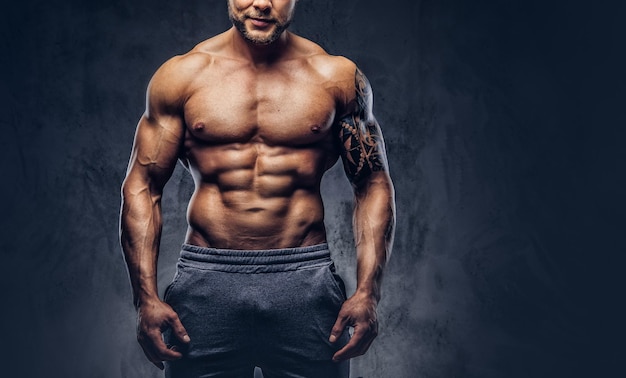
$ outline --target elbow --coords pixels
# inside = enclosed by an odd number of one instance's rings
[[[129,174],[122,183],[121,192],[122,204],[139,199],[143,201],[146,197],[150,198],[152,203],[156,203],[160,201],[163,190],[162,186],[158,186],[151,180],[140,177],[137,177],[138,175]]]
[[[391,203],[395,206],[395,189],[389,173],[386,171],[376,171],[378,172],[373,172],[357,181],[352,181],[354,192],[357,198],[366,196],[373,192],[380,193],[384,193]]]

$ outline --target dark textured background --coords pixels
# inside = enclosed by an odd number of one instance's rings
[[[349,0],[301,0],[292,30],[318,42],[331,53],[346,55],[358,63],[374,85],[376,114],[384,128],[398,200],[398,228],[394,254],[388,268],[380,310],[381,334],[367,356],[353,360],[353,377],[624,377],[624,291],[626,204],[624,198],[626,152],[624,2],[453,0],[389,1]],[[134,316],[126,273],[117,238],[119,192],[131,146],[134,127],[143,109],[145,88],[152,73],[164,60],[229,27],[224,0],[45,1],[25,0],[2,10],[0,30],[1,67],[1,131],[0,272],[2,292],[0,331],[0,375],[7,377],[159,377],[135,343]],[[340,271],[346,276],[349,290],[354,288],[354,256],[349,228],[351,196],[340,169],[332,170],[324,183],[330,239]],[[162,289],[173,276],[173,266],[184,231],[184,207],[192,189],[190,178],[177,168],[164,197],[165,226],[159,282]]]

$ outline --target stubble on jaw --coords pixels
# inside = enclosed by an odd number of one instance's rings
[[[242,14],[241,18],[237,18],[234,13],[230,1],[227,1],[229,18],[234,26],[247,41],[257,45],[268,45],[276,41],[285,30],[290,26],[293,16],[293,11],[287,18],[286,22],[282,23],[274,19],[272,21],[274,25],[274,29],[272,33],[264,37],[255,36],[249,33],[245,25],[245,20],[251,17],[266,18],[266,16],[261,13],[253,14]]]

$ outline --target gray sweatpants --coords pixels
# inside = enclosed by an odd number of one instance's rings
[[[167,288],[164,299],[178,314],[191,339],[189,346],[182,350],[184,358],[166,363],[166,377],[175,378],[209,377],[252,378],[255,365],[261,368],[265,378],[291,377],[314,378],[347,378],[349,374],[349,362],[335,363],[331,361],[332,355],[348,341],[349,335],[346,329],[337,344],[330,344],[328,338],[341,306],[346,298],[343,282],[336,272],[326,243],[308,247],[250,251],[217,249],[183,245],[174,280]],[[166,344],[177,345],[177,339],[167,331],[165,337]]]

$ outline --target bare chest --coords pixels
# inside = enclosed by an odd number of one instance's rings
[[[332,126],[336,111],[336,102],[331,90],[314,76],[303,71],[285,69],[266,72],[256,72],[245,69],[239,70],[216,70],[199,80],[191,91],[184,109],[184,116],[189,133],[199,140],[214,144],[244,143],[257,139],[272,145],[295,146],[314,143],[326,138]]]

